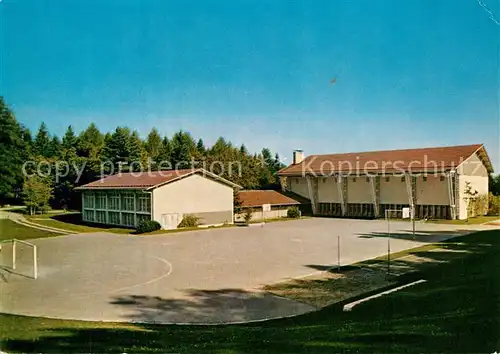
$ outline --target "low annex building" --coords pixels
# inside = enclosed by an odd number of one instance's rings
[[[304,158],[302,149],[294,151],[292,164],[278,172],[283,190],[292,192],[310,199],[313,215],[356,217],[383,217],[386,209],[400,210],[405,207],[414,207],[416,218],[465,219],[476,214],[485,214],[487,210],[488,180],[489,174],[493,173],[493,167],[483,144],[470,145],[352,153],[313,155]],[[472,194],[483,203],[482,207],[471,210],[469,202]]]
[[[245,212],[249,209],[252,209],[252,220],[259,220],[286,217],[288,209],[294,206],[298,207],[303,204],[309,204],[308,200],[299,196],[286,195],[278,191],[272,190],[243,190],[238,193],[241,205],[241,212],[235,215],[235,221],[243,221]],[[268,205],[269,209],[268,211],[264,211],[263,206]]]
[[[200,224],[204,225],[229,224],[233,223],[233,199],[234,189],[240,186],[203,169],[187,169],[179,170],[121,173],[107,177],[76,188],[82,192],[82,221],[135,228],[140,220],[155,220],[159,222],[163,229],[175,229],[186,214],[191,214],[200,218]]]

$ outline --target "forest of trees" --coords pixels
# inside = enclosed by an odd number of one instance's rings
[[[50,206],[54,208],[79,208],[80,199],[73,188],[100,178],[102,167],[107,174],[116,171],[139,171],[142,164],[143,169],[192,168],[191,161],[197,161],[195,167],[212,166],[211,171],[240,185],[247,189],[264,189],[277,188],[278,184],[276,172],[284,166],[280,161],[278,155],[265,148],[258,154],[251,154],[244,145],[236,146],[221,137],[211,146],[206,146],[202,139],[194,139],[188,132],[178,131],[169,137],[161,135],[157,129],[153,128],[144,141],[135,130],[119,126],[113,132],[102,133],[93,122],[83,131],[76,133],[70,125],[62,137],[50,133],[43,122],[34,135],[18,121],[0,95],[0,155],[2,159],[0,166],[0,204],[24,202],[28,205],[33,204],[39,206],[43,204],[38,201],[50,194]],[[33,174],[37,167],[43,172],[41,177]],[[79,179],[78,171],[84,167]],[[35,162],[28,165],[26,161]]]
[[[192,162],[196,162],[195,167],[207,167],[211,171],[240,185],[246,189],[278,189],[277,171],[283,167],[278,155],[265,148],[258,154],[251,154],[244,145],[236,146],[221,137],[211,146],[207,146],[201,138],[196,140],[188,132],[178,131],[169,137],[161,135],[154,127],[143,141],[136,131],[120,126],[113,131],[102,133],[93,122],[84,131],[76,132],[69,125],[61,138],[49,132],[47,127],[43,122],[34,135],[18,121],[1,96],[0,97],[0,205],[25,203],[30,209],[57,208],[78,209],[81,200],[74,188],[100,178],[102,173],[108,175],[119,170],[124,172],[133,171],[144,170],[151,170],[193,167]],[[493,196],[500,195],[500,174],[490,176],[490,191]],[[499,204],[500,197],[490,199],[490,204]],[[42,172],[41,176],[34,173],[37,168]],[[34,161],[26,166],[26,161]]]

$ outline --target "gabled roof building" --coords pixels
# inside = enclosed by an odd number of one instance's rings
[[[313,155],[304,158],[303,150],[294,151],[292,164],[278,172],[283,189],[310,199],[314,215],[375,218],[385,216],[385,210],[400,210],[411,207],[416,218],[431,218],[464,219],[473,215],[486,213],[488,205],[479,205],[479,199],[484,200],[488,193],[488,175],[494,171],[484,145],[480,144],[469,145],[412,149],[333,154]],[[473,193],[475,197],[473,203],[469,202]]]
[[[203,169],[188,169],[184,170],[176,170],[121,173],[104,178],[76,188],[82,192],[82,221],[135,228],[140,220],[155,220],[159,222],[163,229],[176,229],[185,214],[191,214],[198,217],[202,225],[213,225],[227,223],[233,223],[233,191],[240,186]]]

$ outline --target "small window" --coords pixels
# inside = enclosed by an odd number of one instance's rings
[[[112,193],[108,195],[108,209],[115,210],[119,210],[119,203],[120,197],[118,193]]]
[[[323,178],[323,183],[326,183],[327,182],[327,178]]]
[[[401,182],[404,183],[405,181],[405,177],[403,177],[405,176],[401,177]]]
[[[426,182],[427,180],[427,176],[423,176],[423,182]]]
[[[134,214],[132,213],[122,212],[122,221],[123,225],[130,226],[134,226]]]
[[[354,184],[356,181],[356,177],[354,177],[353,180]]]
[[[440,176],[440,180],[442,183],[445,179],[445,176],[443,175]]]
[[[149,195],[141,195],[138,200],[138,211],[143,212],[150,212],[151,208],[150,198]]]
[[[385,180],[386,182],[390,182],[390,177],[386,177]]]
[[[117,212],[108,212],[109,219],[109,223],[112,224],[120,224],[120,214]]]
[[[93,222],[94,220],[94,211],[92,210],[84,210],[84,212],[83,216],[85,221]]]
[[[367,177],[366,180],[367,183],[371,182],[370,181],[370,177]]]
[[[96,222],[101,223],[106,223],[106,213],[107,212],[98,210],[97,212],[96,210]]]

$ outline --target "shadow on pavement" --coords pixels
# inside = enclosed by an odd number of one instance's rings
[[[250,292],[238,289],[197,290],[193,289],[185,292],[186,298],[176,299],[167,299],[156,297],[137,295],[129,295],[113,298],[111,304],[123,307],[129,320],[137,322],[158,323],[231,323],[252,321],[285,316],[293,314],[302,314],[315,309],[310,306],[274,296],[264,292]]]
[[[461,236],[465,233],[470,232],[470,230],[454,230],[448,231],[444,230],[438,231],[416,231],[415,236],[410,230],[404,229],[406,230],[395,230],[391,231],[390,236],[391,239],[409,240],[409,241],[424,242],[432,243],[439,242],[448,238]],[[360,233],[356,235],[361,238],[387,238],[389,234],[386,232],[370,232],[368,233]]]
[[[0,265],[0,282],[8,283],[12,275],[18,276],[29,279],[33,279],[32,277],[17,271],[8,266]]]

